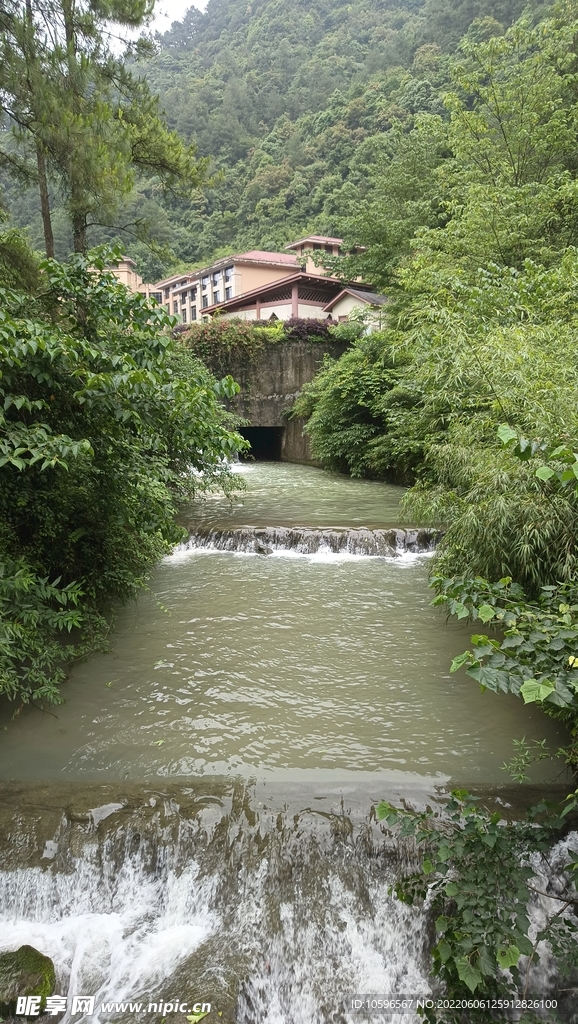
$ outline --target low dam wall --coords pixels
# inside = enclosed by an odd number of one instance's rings
[[[286,341],[268,345],[250,361],[242,357],[232,356],[226,369],[241,386],[241,391],[229,404],[230,409],[240,415],[247,424],[240,431],[251,443],[253,456],[257,458],[312,463],[308,437],[303,434],[304,421],[298,418],[289,419],[289,413],[301,388],[313,379],[326,353],[338,359],[349,346],[346,342]]]

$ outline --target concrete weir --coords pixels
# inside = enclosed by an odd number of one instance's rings
[[[308,438],[303,433],[304,420],[298,418],[290,419],[289,413],[302,387],[314,378],[326,354],[338,359],[348,347],[347,343],[334,341],[296,341],[269,344],[250,361],[237,356],[232,356],[226,369],[242,387],[239,395],[230,402],[230,408],[246,421],[241,433],[251,442],[253,458],[308,463],[313,463]]]

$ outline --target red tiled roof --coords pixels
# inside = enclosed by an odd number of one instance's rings
[[[293,266],[297,266],[297,261],[295,256],[290,254],[271,252],[259,250],[253,250],[238,255],[232,258],[234,260],[248,260],[262,262],[268,262],[285,264]]]
[[[284,247],[287,249],[295,248],[299,245],[309,242],[323,244],[341,245],[343,240],[342,239],[328,236],[310,235],[302,238]]]

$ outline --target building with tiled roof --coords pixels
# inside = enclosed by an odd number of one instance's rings
[[[162,302],[170,313],[179,316],[183,323],[195,322],[222,304],[285,276],[292,270],[299,271],[298,259],[290,253],[277,253],[260,250],[252,250],[247,252],[219,259],[207,267],[157,284],[154,290],[162,292]]]
[[[217,313],[225,317],[240,317],[244,319],[287,319],[293,316],[344,319],[354,306],[377,306],[386,299],[373,293],[361,283],[345,288],[341,282],[315,265],[311,257],[317,249],[335,256],[340,253],[341,239],[327,236],[310,235],[290,244],[283,253],[254,250],[222,258],[197,271],[184,271],[152,284],[144,284],[136,272],[136,264],[127,256],[111,269],[131,291],[139,291],[154,298],[184,323],[192,323]]]

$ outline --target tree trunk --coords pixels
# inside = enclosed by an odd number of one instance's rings
[[[45,244],[45,249],[47,257],[54,258],[54,243],[48,189],[45,158],[41,143],[36,139],[36,149],[39,189]]]
[[[73,233],[74,251],[80,253],[85,253],[87,248],[86,231],[86,219],[84,215],[73,213],[72,218]]]
[[[69,206],[72,224],[74,252],[85,253],[87,248],[86,233],[87,214],[83,197],[83,183],[81,175],[75,164],[75,155],[73,151],[70,155],[69,174],[70,202]],[[69,83],[72,99],[72,107],[74,115],[79,115],[79,99],[76,89],[76,80],[78,71],[77,62],[77,44],[74,20],[74,0],[62,0],[62,8],[65,31]]]

